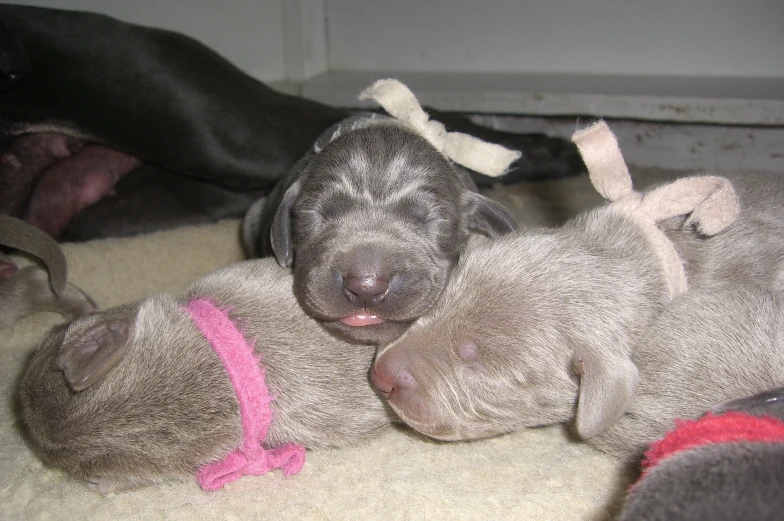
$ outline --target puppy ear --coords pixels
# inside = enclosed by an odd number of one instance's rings
[[[247,254],[251,258],[259,258],[262,254],[263,246],[260,242],[263,217],[267,198],[263,197],[254,202],[249,208],[244,215],[241,229],[242,242]]]
[[[608,428],[624,414],[633,400],[639,376],[638,368],[627,358],[616,356],[602,356],[586,353],[576,354],[573,363],[576,372],[580,375],[580,388],[576,419],[576,428],[579,435],[585,439],[591,438]]]
[[[68,340],[61,345],[53,364],[54,368],[63,372],[66,380],[74,391],[82,391],[100,380],[114,368],[124,356],[127,350],[129,335],[129,324],[122,320],[109,320],[99,322],[84,331],[77,337]]]
[[[296,181],[287,189],[281,202],[276,211],[273,221],[270,236],[272,248],[279,263],[282,267],[287,268],[292,266],[294,259],[294,251],[291,226],[291,217],[294,204],[299,194],[300,188],[300,182]]]
[[[496,237],[507,234],[517,229],[517,224],[514,218],[508,210],[501,204],[473,191],[466,191],[463,196],[463,214],[465,217],[468,229],[482,233],[491,237]]]

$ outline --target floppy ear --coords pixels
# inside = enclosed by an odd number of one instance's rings
[[[243,218],[241,229],[242,242],[247,254],[251,258],[256,258],[262,256],[263,247],[260,243],[262,223],[267,197],[262,197],[254,202],[248,209]]]
[[[53,364],[55,369],[63,371],[66,380],[74,391],[82,391],[100,380],[114,368],[124,356],[127,350],[129,333],[129,325],[124,320],[114,320],[102,321],[92,326],[78,336],[63,343],[60,347]]]
[[[270,237],[272,248],[279,263],[282,267],[287,268],[292,266],[294,259],[294,249],[292,237],[291,222],[291,217],[294,204],[299,194],[300,188],[300,182],[296,181],[287,189],[281,202],[277,209],[273,220]]]
[[[517,229],[517,224],[514,218],[508,210],[501,204],[473,191],[466,191],[463,195],[463,213],[468,229],[480,232],[491,237],[496,237],[507,234]]]
[[[638,368],[628,358],[611,355],[600,356],[587,353],[576,354],[573,363],[580,377],[580,388],[576,419],[576,428],[579,435],[585,439],[591,438],[608,428],[624,414],[633,400],[639,376]]]

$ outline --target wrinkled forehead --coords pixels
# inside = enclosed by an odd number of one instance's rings
[[[342,135],[334,140],[317,155],[310,167],[307,182],[315,185],[320,184],[352,194],[365,194],[379,200],[409,190],[419,189],[432,190],[437,193],[449,192],[450,187],[461,184],[457,174],[448,161],[423,138],[401,127],[394,125],[380,125],[374,127],[359,129]]]

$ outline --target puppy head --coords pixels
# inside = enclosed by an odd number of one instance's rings
[[[232,388],[218,357],[172,298],[162,296],[88,316],[53,329],[35,353],[21,383],[20,395],[21,415],[35,449],[43,461],[96,484],[102,491],[132,488],[165,480],[191,477],[200,466],[223,457],[241,443],[241,428],[238,405]]]
[[[536,307],[536,293],[522,293],[510,288],[514,275],[505,271],[505,262],[488,253],[490,244],[477,245],[475,239],[461,258],[442,297],[432,310],[422,317],[399,339],[380,349],[371,373],[371,379],[403,421],[421,433],[443,440],[474,439],[511,431],[521,427],[541,425],[565,420],[572,415],[577,391],[575,378],[568,368],[568,353],[551,348],[565,342],[546,310]]]
[[[425,140],[387,118],[377,118],[380,122],[351,127],[325,143],[317,143],[317,151],[303,169],[301,177],[288,189],[274,219],[271,236],[274,251],[281,265],[294,265],[295,291],[303,308],[329,330],[354,341],[377,343],[389,341],[403,333],[411,322],[431,308],[441,293],[470,231],[496,236],[515,230],[514,220],[504,207],[474,192],[468,174],[448,161]]]
[[[527,249],[524,244],[501,238],[496,241],[472,240],[456,267],[442,297],[432,310],[416,321],[402,337],[379,349],[370,378],[403,421],[419,432],[438,439],[451,440],[480,438],[524,428],[564,422],[576,417],[578,434],[587,438],[597,434],[623,413],[633,394],[637,371],[631,361],[607,355],[599,355],[593,344],[604,345],[604,338],[593,339],[584,332],[601,328],[603,317],[586,327],[576,323],[597,310],[579,309],[584,290],[583,273],[572,277],[561,267],[547,261],[556,252],[545,246]]]

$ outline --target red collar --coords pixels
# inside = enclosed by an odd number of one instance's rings
[[[784,422],[772,417],[760,417],[733,411],[717,415],[710,413],[697,420],[675,420],[676,427],[659,440],[653,443],[645,455],[642,465],[644,478],[645,473],[662,461],[679,452],[699,446],[716,443],[749,442],[784,442]]]

